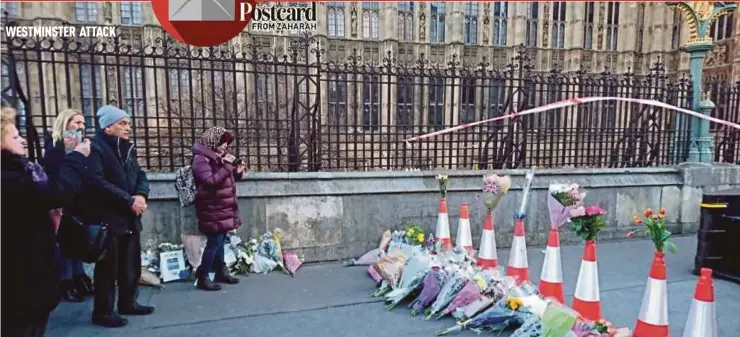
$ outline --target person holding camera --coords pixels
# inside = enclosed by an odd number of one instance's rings
[[[197,287],[202,290],[213,291],[221,290],[221,286],[215,283],[235,284],[240,281],[230,275],[224,262],[224,246],[226,238],[228,232],[237,229],[241,226],[236,189],[236,182],[244,175],[245,167],[242,161],[236,158],[226,150],[234,137],[226,130],[220,127],[213,127],[203,133],[200,139],[192,147],[193,154],[192,173],[196,185],[195,206],[200,231],[208,238],[202,257],[201,263],[196,271]],[[209,278],[211,271],[215,273],[214,281]]]

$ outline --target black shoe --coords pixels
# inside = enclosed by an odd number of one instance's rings
[[[214,277],[214,281],[218,283],[233,284],[238,284],[240,280],[230,275],[228,271],[224,268],[221,272],[217,272]]]
[[[197,288],[208,291],[217,291],[221,290],[221,286],[211,281],[207,274],[204,276],[199,276],[197,280]]]
[[[94,289],[92,281],[88,276],[83,274],[84,275],[79,275],[74,278],[74,282],[77,293],[81,296],[94,296]]]
[[[93,315],[92,320],[93,324],[108,328],[118,328],[127,325],[128,320],[120,316],[115,314],[103,316],[97,316]]]
[[[63,280],[62,283],[62,297],[65,301],[72,302],[84,302],[85,300],[77,291],[73,281],[69,280]]]
[[[128,315],[143,316],[152,314],[154,312],[155,308],[151,306],[147,306],[134,303],[133,306],[127,307],[119,307],[119,314],[124,315]]]

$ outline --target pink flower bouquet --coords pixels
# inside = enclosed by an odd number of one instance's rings
[[[586,207],[580,206],[570,211],[571,220],[573,231],[585,241],[594,241],[598,233],[606,227],[606,223],[603,217],[606,213],[606,211],[598,205],[591,205]]]
[[[581,205],[585,196],[585,192],[578,184],[551,184],[549,187],[548,202],[548,208],[550,219],[552,229],[558,229],[569,220],[571,211]]]

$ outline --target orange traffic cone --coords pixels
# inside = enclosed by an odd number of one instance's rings
[[[515,229],[509,258],[509,262],[506,271],[506,275],[515,277],[518,286],[519,285],[530,280],[528,265],[528,261],[525,235],[524,220],[522,219],[515,219]]]
[[[667,292],[666,269],[663,252],[656,252],[652,264],[646,288],[644,294],[641,307],[633,336],[636,337],[669,337]],[[710,337],[703,335],[701,337]]]
[[[445,250],[452,248],[452,244],[450,236],[449,223],[447,200],[444,198],[440,199],[439,207],[437,224],[435,234],[436,238],[440,241],[442,245],[442,249]]]
[[[478,265],[485,269],[494,268],[498,267],[495,236],[495,232],[492,213],[488,211],[485,218],[480,245],[477,262]]]
[[[561,303],[565,303],[564,296],[563,276],[559,240],[559,234],[558,230],[553,228],[549,232],[547,245],[539,287],[539,291],[542,296],[554,298],[556,300]]]
[[[456,240],[456,246],[465,249],[468,253],[472,253],[473,247],[471,231],[470,225],[469,212],[467,203],[463,200],[460,211],[459,220],[457,231]]]
[[[715,312],[714,293],[712,275],[712,270],[707,268],[702,268],[700,272],[700,276],[696,286],[694,297],[691,305],[689,314],[683,330],[683,337],[717,337],[718,333]]]
[[[601,317],[599,282],[595,243],[594,241],[589,240],[586,243],[575,292],[572,308],[581,314],[585,318],[592,321],[598,321]]]

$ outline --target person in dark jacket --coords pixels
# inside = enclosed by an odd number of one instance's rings
[[[240,163],[235,163],[235,157],[227,152],[227,148],[233,139],[232,135],[223,128],[219,127],[214,127],[204,132],[200,140],[193,145],[193,155],[192,171],[196,186],[195,205],[200,230],[208,238],[202,257],[201,264],[196,272],[197,282],[197,287],[204,290],[220,290],[221,286],[212,282],[209,276],[211,272],[215,273],[214,281],[218,283],[236,284],[239,280],[230,275],[224,263],[224,245],[227,232],[240,228],[241,222],[238,212],[238,205],[235,181],[241,179],[244,172],[245,166]]]
[[[55,262],[54,254],[56,243],[54,230],[49,211],[66,203],[81,189],[81,179],[85,170],[85,158],[90,152],[90,142],[86,141],[76,146],[73,152],[61,159],[59,165],[59,176],[49,177],[41,166],[25,158],[24,141],[14,124],[15,113],[13,109],[5,107],[2,111],[1,119],[2,123],[2,151],[0,180],[2,185],[1,194],[2,205],[1,220],[3,228],[2,243],[3,249],[13,254],[3,254],[1,267],[3,287],[2,336],[17,337],[39,337],[44,335],[49,315],[60,303],[58,271]]]
[[[58,175],[60,162],[65,156],[82,138],[85,128],[85,120],[81,111],[73,109],[65,109],[58,114],[52,127],[52,132],[45,135],[43,164],[45,171],[51,175]],[[82,260],[71,257],[63,251],[62,247],[57,248],[57,263],[60,271],[62,298],[71,302],[83,302],[85,296],[94,295],[92,281],[84,272]],[[70,222],[74,200],[63,208],[52,210],[58,228],[62,222]],[[79,133],[79,137],[64,137],[70,133]],[[61,232],[58,237],[58,243],[63,241]],[[68,210],[64,215],[64,209]]]
[[[140,232],[142,228],[141,216],[146,210],[149,187],[146,175],[138,163],[134,146],[130,141],[131,126],[129,117],[125,111],[107,104],[97,111],[99,131],[92,140],[91,153],[88,159],[88,179],[85,183],[83,207],[79,207],[80,217],[84,223],[104,223],[108,225],[110,235],[114,236],[111,245],[102,259],[96,263],[93,280],[96,290],[92,320],[94,324],[106,327],[121,327],[127,324],[127,320],[119,315],[147,315],[154,312],[154,307],[137,304],[138,284],[141,273],[141,254]],[[118,314],[113,310],[116,297],[116,280],[118,285]]]

